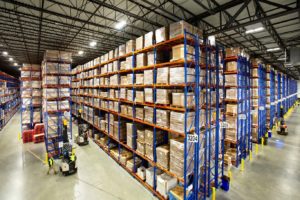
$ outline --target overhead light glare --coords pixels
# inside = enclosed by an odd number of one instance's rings
[[[81,55],[84,53],[84,52],[80,50],[79,52],[78,50],[78,54]]]
[[[286,60],[286,58],[279,58],[276,60]]]
[[[281,49],[278,47],[276,48],[267,49],[267,52],[277,51]]]
[[[9,58],[9,61],[13,61],[13,58]]]
[[[88,44],[92,47],[95,47],[97,44],[97,42],[95,41],[93,41]]]
[[[264,27],[259,27],[257,28],[248,30],[247,29],[245,33],[247,34],[259,32],[264,30]]]
[[[3,54],[5,56],[9,55],[8,54],[8,52],[4,51]]]
[[[123,21],[118,22],[115,26],[115,28],[120,30],[121,29],[126,25],[126,21],[123,20]]]
[[[17,66],[19,64],[15,62],[14,65],[15,66]]]

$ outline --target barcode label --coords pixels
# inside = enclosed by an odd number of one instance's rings
[[[259,109],[260,110],[262,111],[265,110],[264,106],[260,106]]]
[[[245,114],[241,114],[239,118],[242,120],[246,120],[246,115]]]

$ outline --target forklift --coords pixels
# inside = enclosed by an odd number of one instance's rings
[[[82,112],[80,108],[78,111],[78,134],[75,139],[75,142],[80,146],[84,146],[89,144],[88,137],[88,128],[87,124],[84,124],[82,118],[81,114]]]
[[[60,167],[60,170],[64,176],[66,176],[77,173],[77,161],[76,163],[77,158],[75,154],[72,150],[72,146],[69,142],[67,126],[67,120],[63,120],[63,130],[62,137],[63,141],[62,154],[62,159]]]
[[[284,112],[283,107],[281,104],[280,111],[279,126],[277,128],[277,133],[280,135],[286,135],[284,136],[288,135],[288,129],[286,123],[284,119]]]

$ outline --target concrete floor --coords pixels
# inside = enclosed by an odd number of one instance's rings
[[[41,160],[44,156],[44,144],[23,144],[19,141],[17,136],[20,131],[20,115],[18,112],[0,133],[0,200],[33,200],[38,199],[49,200],[57,199],[64,200],[75,199],[104,200],[126,199],[131,200],[156,199],[149,191],[142,186],[124,170],[122,169],[97,146],[92,141],[89,146],[81,147],[77,147],[76,153],[78,157],[78,166],[79,170],[77,174],[72,176],[66,177],[59,175],[46,175],[47,170],[47,166],[43,164]],[[269,139],[269,145],[259,149],[258,155],[253,154],[253,160],[245,162],[245,171],[241,172],[237,169],[233,170],[233,181],[229,192],[224,192],[221,190],[217,190],[217,199],[222,200],[241,200],[254,199],[259,200],[300,199],[300,193],[297,191],[300,187],[300,110],[299,107],[288,120],[289,134],[287,137],[273,134],[273,138]]]

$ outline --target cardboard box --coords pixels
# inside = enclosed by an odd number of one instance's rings
[[[136,93],[135,102],[143,103],[144,101],[144,91],[138,91],[137,89]]]
[[[147,183],[152,187],[153,187],[154,179],[154,167],[149,167],[151,168],[147,168],[146,171],[146,183]],[[163,173],[160,169],[156,168],[156,174],[155,178],[156,177],[161,174]]]
[[[157,185],[156,189],[163,197],[167,199],[168,197],[169,191],[176,186],[177,186],[177,179],[174,177],[167,175],[169,174],[164,173],[162,174],[157,176]]]
[[[237,105],[235,104],[226,104],[226,112],[231,113],[237,115],[238,111],[237,110]]]
[[[134,75],[136,75],[136,80],[135,84],[138,85],[142,85],[144,82],[144,74],[140,73]]]
[[[140,50],[144,48],[144,36],[139,36],[141,37],[136,38],[136,50]]]
[[[137,54],[136,59],[136,66],[137,68],[147,66],[147,57],[146,53],[139,53],[141,54]]]
[[[130,41],[126,42],[126,54],[130,53],[134,51],[135,51],[136,45],[136,41],[134,40],[128,40]]]
[[[142,120],[144,120],[144,108],[142,107],[136,107],[136,118]]]
[[[170,72],[169,67],[166,67],[162,68],[158,68],[157,71],[157,84],[169,84],[169,80],[170,76],[169,77]]]
[[[169,53],[171,52],[161,51],[156,51],[156,54],[154,58],[154,52],[152,51],[148,52],[147,53],[147,65],[150,66],[156,64],[157,64],[168,61],[170,60],[170,56]]]
[[[152,103],[153,103],[153,89],[151,88],[144,88],[145,96],[145,102]]]
[[[124,44],[122,45],[120,45],[119,47],[118,54],[119,52],[119,57],[125,55],[126,53],[126,45]]]
[[[170,111],[168,110],[157,109],[156,112],[156,123],[157,125],[162,127],[169,128],[170,124]]]
[[[146,178],[146,168],[144,166],[140,166],[142,167],[137,168],[137,173],[138,177],[139,177],[143,180],[147,179]]]
[[[170,24],[169,31],[169,36],[170,36],[169,38],[171,39],[179,36],[183,36],[184,34],[184,30],[185,30],[190,33],[194,33],[195,31],[194,32],[194,27],[190,24],[182,20],[181,21]]]
[[[243,55],[241,56],[245,55],[242,53],[244,53],[242,49],[238,47],[234,48],[226,48],[226,57],[229,57]]]
[[[167,27],[162,27],[156,30],[155,31],[155,38],[156,44],[167,40],[169,39],[169,28]]]
[[[230,71],[237,71],[237,62],[233,61],[229,62],[227,62],[226,65],[227,69],[225,70]]]
[[[145,70],[144,73],[144,77],[146,77],[148,78],[144,78],[144,84],[146,85],[153,84],[153,70]]]
[[[135,160],[132,158],[128,160],[127,159],[126,166],[126,167],[132,171],[134,170],[134,164],[136,168],[140,167],[142,163],[142,160],[138,157],[136,157]]]
[[[155,36],[152,30],[151,32],[150,32],[146,34],[145,33],[144,40],[144,48],[151,46],[154,44],[154,38],[155,40],[154,36]]]
[[[145,156],[151,160],[153,160],[153,145],[145,143]]]
[[[184,67],[177,67],[175,68],[170,68],[170,84],[180,84],[185,83],[185,79],[184,77],[185,71]],[[187,68],[187,83],[195,82],[195,70],[191,68]],[[145,75],[144,73],[144,77],[146,77]]]
[[[170,151],[170,146],[168,145],[161,145],[163,146],[159,146],[156,148],[157,160],[157,164],[166,169],[169,170]]]
[[[108,58],[108,60],[110,60],[114,58],[114,50],[110,50],[112,51],[109,51]]]
[[[147,154],[146,153],[145,143],[143,142],[139,142],[141,141],[137,140],[137,147],[136,151],[142,154],[143,155]]]
[[[170,61],[181,60],[181,59],[185,60],[184,45],[185,44],[178,44],[180,45],[173,46],[172,49],[172,60]],[[194,56],[190,54],[195,54],[195,51],[193,46],[187,45],[187,51],[188,53],[186,57],[187,57],[187,60],[194,60]]]
[[[233,100],[237,100],[238,98],[238,89],[236,88],[229,88],[231,89],[226,89],[226,99]]]
[[[157,98],[156,103],[159,104],[170,104],[171,100],[170,101],[171,97],[171,94],[172,96],[171,90],[167,89],[158,89],[156,90],[157,92]]]
[[[144,119],[146,122],[153,123],[153,108],[152,107],[144,106],[145,115],[145,119]]]
[[[184,98],[185,94],[183,93],[177,93],[173,92],[172,95],[172,105],[178,107],[185,107]],[[195,106],[194,95],[194,93],[190,92],[188,93],[187,94],[187,105],[186,103],[187,108],[191,108]]]
[[[178,132],[183,133],[184,133],[184,128],[185,114],[181,112],[171,111],[170,118],[170,129],[171,129]],[[194,126],[193,124],[195,115],[195,112],[189,112],[187,113],[186,126],[189,127],[191,127],[192,130]],[[190,128],[188,128],[189,131]]]
[[[235,74],[226,74],[225,77],[225,86],[237,86],[238,84],[238,76]]]

